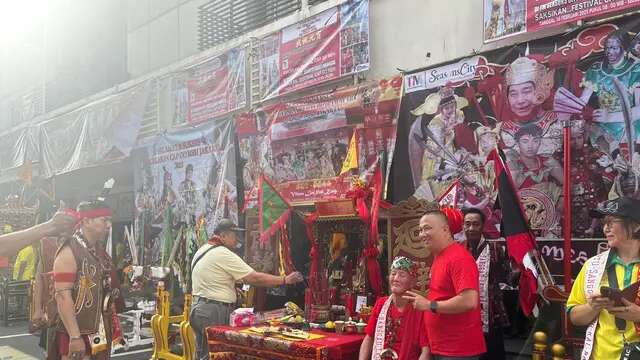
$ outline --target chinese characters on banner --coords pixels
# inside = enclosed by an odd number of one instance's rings
[[[532,32],[580,20],[602,16],[640,7],[640,1],[636,0],[484,0],[484,42],[490,41],[525,32]]]
[[[407,134],[398,139],[394,169],[410,169],[408,176],[401,171],[394,171],[394,201],[402,200],[411,195],[428,200],[438,199],[454,181],[459,181],[458,207],[483,207],[488,220],[486,230],[489,237],[499,236],[499,210],[494,208],[495,195],[493,163],[486,161],[488,153],[498,145],[504,150],[513,179],[521,197],[526,214],[536,235],[553,238],[561,235],[563,179],[563,119],[570,119],[572,139],[572,182],[573,234],[577,237],[602,236],[600,226],[589,217],[588,210],[610,197],[624,196],[640,198],[640,156],[640,20],[630,19],[601,25],[503,50],[498,50],[442,66],[411,72],[405,75],[405,90],[399,120],[399,134]],[[409,183],[410,187],[399,186]]]
[[[363,71],[369,69],[369,11],[368,0],[357,0],[348,2],[309,18],[262,39],[258,46],[260,89],[260,99],[265,100],[276,96],[312,86],[347,75]]]
[[[255,187],[261,171],[270,178],[282,195],[292,203],[310,202],[321,199],[342,198],[350,187],[350,174],[341,178],[339,176],[353,132],[356,131],[360,169],[361,173],[374,164],[379,154],[386,153],[389,160],[394,150],[402,78],[398,76],[392,79],[366,83],[359,86],[351,86],[273,104],[255,113],[240,114],[236,119],[236,129],[239,141],[240,155],[244,162],[243,177],[246,192],[245,197],[249,202],[256,197]],[[381,164],[385,170],[389,164]]]
[[[161,122],[170,125],[180,125],[186,122],[195,125],[217,118],[245,106],[246,102],[245,60],[245,50],[241,48],[235,48],[221,55],[177,73],[161,80],[160,110]]]

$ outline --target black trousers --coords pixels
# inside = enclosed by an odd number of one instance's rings
[[[484,333],[485,343],[487,348],[487,352],[483,355],[479,357],[482,360],[504,360],[506,356],[505,354],[503,332],[501,328],[497,328],[493,327],[495,328],[490,328],[488,333]]]

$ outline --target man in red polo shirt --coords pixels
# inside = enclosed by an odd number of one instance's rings
[[[426,213],[420,220],[420,237],[425,243],[426,247],[434,257],[431,269],[431,278],[427,299],[413,292],[407,292],[406,298],[414,303],[414,308],[418,310],[425,310],[425,327],[428,334],[430,348],[434,360],[459,359],[476,359],[486,351],[482,328],[479,303],[479,275],[477,266],[473,258],[463,246],[454,241],[447,216],[444,212],[435,209]]]

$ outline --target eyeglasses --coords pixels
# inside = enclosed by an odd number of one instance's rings
[[[615,219],[609,218],[611,219],[604,219],[603,222],[603,226],[607,227],[611,227],[616,223],[624,223],[624,220],[620,219]]]

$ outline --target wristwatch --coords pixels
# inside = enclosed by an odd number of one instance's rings
[[[438,305],[436,301],[431,301],[430,304],[430,311],[433,313],[437,313],[437,307]]]

